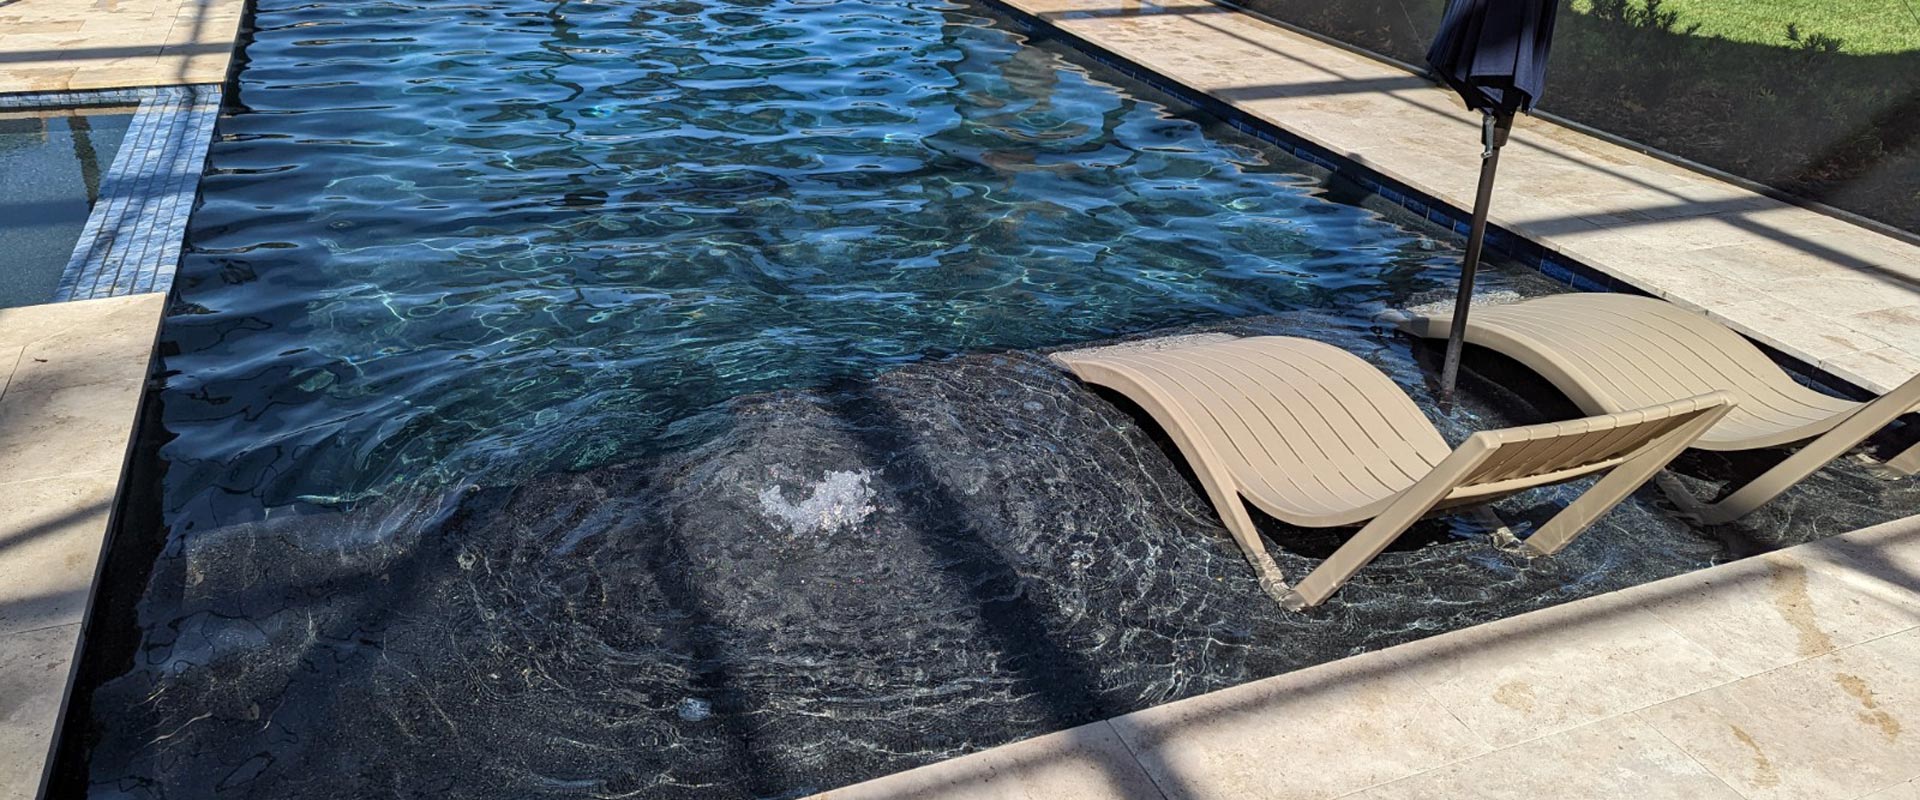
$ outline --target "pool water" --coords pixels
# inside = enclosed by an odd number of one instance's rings
[[[222,120],[181,275],[185,312],[169,320],[169,428],[167,505],[173,526],[227,524],[288,503],[354,501],[422,482],[490,482],[632,456],[703,437],[715,404],[742,393],[812,385],[960,351],[1050,345],[1180,323],[1318,306],[1362,313],[1414,287],[1441,285],[1456,254],[1356,206],[1326,201],[1298,164],[1171,114],[960,5],[904,2],[490,3],[451,7],[356,1],[262,6],[233,115]]]
[[[0,251],[7,254],[7,267],[0,270],[0,308],[51,302],[90,212],[99,199],[101,181],[130,125],[132,115],[122,108],[71,108],[52,110],[0,110]]]
[[[1825,478],[1749,530],[1697,533],[1636,499],[1558,557],[1531,562],[1488,548],[1473,518],[1429,523],[1314,615],[1278,611],[1151,428],[1049,366],[1034,350],[1162,330],[1313,335],[1364,354],[1432,407],[1413,347],[1370,318],[1456,280],[1457,243],[1438,229],[1382,211],[1285,156],[969,5],[921,0],[500,0],[460,3],[260,0],[161,337],[161,359],[56,775],[57,790],[100,797],[790,797],[1856,526],[1916,500],[1853,472]],[[1548,390],[1471,375],[1462,403],[1433,412],[1447,434],[1567,413]],[[1278,530],[1281,566],[1296,573],[1327,553],[1328,536]],[[1523,528],[1566,501],[1565,489],[1509,501],[1498,513]],[[1482,290],[1541,291],[1538,279],[1493,265]]]

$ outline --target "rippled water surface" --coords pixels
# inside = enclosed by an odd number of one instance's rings
[[[791,797],[1845,528],[1915,501],[1857,472],[1823,477],[1753,528],[1702,534],[1635,499],[1558,557],[1531,562],[1491,549],[1471,520],[1428,524],[1315,614],[1279,613],[1151,428],[1048,366],[1032,349],[1168,329],[1312,335],[1363,353],[1428,403],[1409,345],[1368,322],[1374,311],[1446,285],[1458,252],[1433,229],[1349,204],[1277,153],[1022,36],[975,6],[921,1],[435,2],[261,0],[161,339],[162,373],[97,615],[59,781],[99,797]],[[1475,427],[1565,414],[1549,390],[1471,376],[1462,404],[1435,416],[1454,438]],[[1330,540],[1276,529],[1283,569],[1310,568]],[[1524,530],[1566,500],[1565,490],[1507,502],[1501,517]],[[1517,275],[1493,269],[1484,286],[1534,291]]]
[[[599,463],[701,435],[704,410],[739,393],[802,386],[974,348],[1042,346],[1177,323],[1319,305],[1358,313],[1414,283],[1440,280],[1422,237],[1314,195],[1315,185],[1261,151],[1217,140],[960,5],[919,2],[675,2],[420,4],[350,0],[300,4],[263,2],[233,115],[222,120],[179,297],[193,309],[172,318],[168,426],[176,431],[166,504],[176,520],[218,524],[291,502],[359,499],[400,482],[505,479],[549,467]]]

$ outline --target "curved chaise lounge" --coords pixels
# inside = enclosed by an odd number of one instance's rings
[[[1109,387],[1131,399],[1155,419],[1187,459],[1223,522],[1257,572],[1263,589],[1291,610],[1318,605],[1420,518],[1439,508],[1495,499],[1517,492],[1602,472],[1608,473],[1526,540],[1526,547],[1538,554],[1555,553],[1659,470],[1726,412],[1730,399],[1718,392],[1618,414],[1476,433],[1452,449],[1415,404],[1392,380],[1359,357],[1325,343],[1289,337],[1257,337],[1159,349],[1113,347],[1055,354],[1052,358],[1088,383]],[[1305,528],[1366,524],[1308,577],[1290,587],[1262,543],[1245,503],[1285,522]]]
[[[1910,411],[1920,402],[1920,377],[1871,402],[1860,403],[1827,396],[1800,385],[1756,346],[1728,328],[1658,299],[1621,294],[1572,293],[1474,309],[1468,319],[1465,340],[1510,356],[1546,378],[1587,413],[1606,413],[1716,390],[1728,391],[1736,400],[1733,410],[1692,445],[1709,451],[1742,451],[1807,442],[1796,453],[1714,503],[1702,502],[1676,485],[1663,486],[1675,502],[1707,524],[1727,522],[1748,514]],[[1449,334],[1452,316],[1413,316],[1400,321],[1400,328],[1417,336],[1445,339]],[[1920,468],[1920,444],[1887,461],[1888,466],[1909,475]]]

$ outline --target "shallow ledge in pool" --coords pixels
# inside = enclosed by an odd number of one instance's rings
[[[579,791],[792,795],[822,790],[1233,685],[1863,527],[1920,509],[1920,491],[1847,465],[1829,469],[1742,524],[1700,531],[1676,519],[1656,492],[1642,491],[1559,556],[1530,561],[1494,548],[1484,519],[1430,519],[1322,608],[1300,615],[1275,608],[1157,432],[1117,401],[1074,381],[1035,352],[959,356],[817,391],[783,391],[733,400],[725,434],[682,453],[497,487],[181,534],[153,569],[136,665],[92,695],[92,780],[98,785],[208,786],[245,772],[255,793],[333,797],[380,774],[382,788],[405,793],[480,784],[517,797]],[[1307,334],[1362,353],[1415,393],[1447,435],[1568,414],[1566,401],[1491,358],[1470,358],[1461,402],[1442,413],[1425,393],[1422,364],[1366,327],[1303,313],[1156,333]],[[1282,568],[1301,573],[1341,535],[1267,527]],[[1523,532],[1565,502],[1579,486],[1524,494],[1493,506],[1499,521]],[[1683,469],[1709,478],[1753,465],[1695,459]]]

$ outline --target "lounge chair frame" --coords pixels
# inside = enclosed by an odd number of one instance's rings
[[[1477,309],[1468,317],[1466,341],[1505,354],[1545,377],[1587,413],[1607,413],[1627,406],[1714,389],[1731,391],[1740,410],[1729,421],[1703,435],[1693,446],[1704,450],[1739,451],[1806,443],[1785,459],[1712,503],[1698,499],[1676,480],[1658,483],[1683,512],[1705,524],[1726,524],[1752,512],[1907,414],[1920,409],[1920,375],[1870,402],[1859,403],[1821,395],[1798,384],[1757,347],[1726,327],[1660,300],[1625,294],[1575,293]],[[1424,338],[1446,338],[1453,319],[1449,316],[1403,317],[1400,328]],[[1920,472],[1920,443],[1884,462],[1886,467],[1906,476]],[[1666,361],[1665,368],[1635,367],[1635,356],[1657,355]],[[1772,420],[1757,417],[1766,408],[1790,408]]]
[[[1729,396],[1701,396],[1621,415],[1474,433],[1431,473],[1379,516],[1374,518],[1280,600],[1284,606],[1295,609],[1319,605],[1415,523],[1463,490],[1477,489],[1484,494],[1490,487],[1474,483],[1503,450],[1519,443],[1570,439],[1600,430],[1627,429],[1667,418],[1681,421],[1666,432],[1649,438],[1626,456],[1607,460],[1603,477],[1524,540],[1522,548],[1532,556],[1557,554],[1601,517],[1654,476],[1684,450],[1690,442],[1727,412]],[[1551,472],[1533,475],[1483,499],[1494,499],[1525,489],[1556,483],[1593,472],[1587,468],[1563,477]]]
[[[1605,475],[1526,540],[1525,550],[1540,555],[1554,554],[1649,479],[1727,412],[1732,398],[1724,393],[1712,393],[1618,414],[1474,433],[1449,453],[1432,425],[1398,386],[1360,358],[1330,345],[1286,337],[1259,338],[1154,351],[1083,351],[1055,354],[1054,359],[1087,382],[1112,388],[1136,403],[1159,424],[1188,462],[1227,529],[1254,568],[1263,589],[1286,608],[1297,610],[1321,604],[1416,522],[1436,510],[1503,497],[1524,490],[1600,473]],[[1272,484],[1271,475],[1240,476],[1236,472],[1256,469],[1223,453],[1222,448],[1243,446],[1233,439],[1260,437],[1260,422],[1247,423],[1245,409],[1261,407],[1291,416],[1336,415],[1341,404],[1369,401],[1394,424],[1373,426],[1356,445],[1381,448],[1355,460],[1374,463],[1417,456],[1426,460],[1424,474],[1398,490],[1354,495],[1347,505],[1303,512],[1251,486]],[[1246,505],[1250,497],[1284,522],[1310,527],[1330,527],[1365,522],[1359,531],[1302,580],[1291,587],[1263,543]],[[1225,370],[1219,365],[1269,357],[1282,366],[1303,365],[1299,372],[1249,370],[1233,373],[1247,395],[1239,405],[1188,385],[1200,370]],[[1317,403],[1306,392],[1317,387],[1328,389]],[[1266,469],[1288,471],[1283,463]]]

